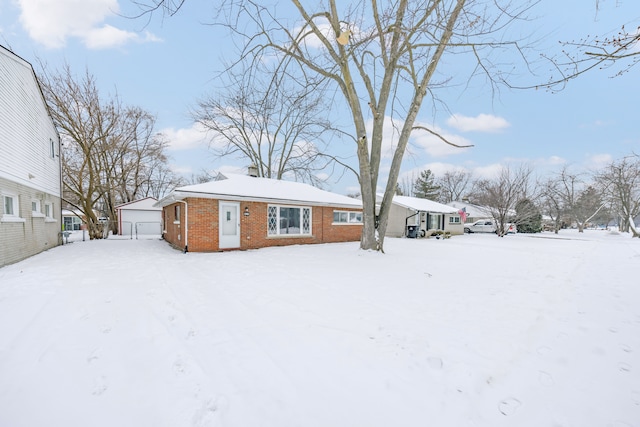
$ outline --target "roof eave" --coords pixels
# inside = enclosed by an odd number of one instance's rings
[[[155,203],[153,206],[159,206],[163,207],[187,198],[197,198],[214,199],[234,201],[242,201],[294,205],[308,205],[315,206],[336,207],[352,209],[362,209],[362,204],[356,204],[338,203],[315,201],[273,198],[216,193],[211,193],[187,191],[176,191]]]

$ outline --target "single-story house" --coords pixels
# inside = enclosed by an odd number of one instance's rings
[[[160,236],[162,233],[162,208],[155,205],[158,200],[152,197],[146,197],[146,198],[126,203],[116,206],[117,219],[118,223],[118,234],[127,236],[140,235],[155,235]]]
[[[447,205],[457,209],[464,212],[465,219],[462,223],[472,223],[478,220],[483,219],[492,218],[491,210],[485,207],[461,201],[452,201]]]
[[[62,209],[63,231],[77,231],[83,229],[83,225],[86,224],[86,219],[85,214],[77,210]]]
[[[224,173],[211,182],[179,187],[154,205],[162,208],[163,238],[172,245],[186,251],[199,252],[262,248],[272,246],[358,241],[362,231],[362,201],[323,190],[306,184],[258,177]]]
[[[428,236],[439,230],[445,232],[449,232],[453,235],[458,235],[464,233],[461,217],[456,208],[426,199],[413,197],[395,195],[390,209],[388,225],[387,224],[386,236],[395,237],[409,236],[410,237],[421,237]],[[376,197],[379,204],[382,200],[382,195]]]

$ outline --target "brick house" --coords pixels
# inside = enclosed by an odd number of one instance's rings
[[[274,246],[359,241],[362,230],[362,204],[360,200],[321,190],[307,184],[225,173],[219,175],[216,180],[206,183],[179,187],[154,205],[162,208],[163,238],[172,245],[185,251],[200,252],[253,249]]]

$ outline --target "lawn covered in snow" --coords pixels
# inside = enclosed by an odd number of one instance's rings
[[[444,239],[386,239],[386,254],[360,251],[357,243],[300,246],[221,253],[180,253],[159,240],[74,241],[0,270],[0,427],[146,426],[313,427],[613,426],[640,426],[640,239],[602,230],[586,230],[583,235],[569,229],[557,235],[467,235]]]

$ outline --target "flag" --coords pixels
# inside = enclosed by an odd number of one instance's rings
[[[462,221],[462,223],[466,222],[467,213],[466,212],[466,206],[458,211],[458,213],[461,217]]]

